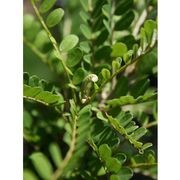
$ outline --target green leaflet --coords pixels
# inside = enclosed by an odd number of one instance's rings
[[[140,165],[138,164],[142,164],[145,163],[147,167],[154,166],[156,167],[157,165],[155,156],[155,152],[152,150],[148,150],[143,154],[137,154],[132,157],[131,158],[131,162],[132,166],[135,166],[133,167]]]
[[[26,14],[23,18],[23,26],[24,30],[26,30],[30,28],[31,28],[31,26],[34,20],[34,16],[33,16],[30,14]]]
[[[99,149],[99,154],[103,161],[107,160],[107,158],[111,157],[112,153],[112,152],[110,148],[107,144],[104,144],[100,146]]]
[[[119,42],[117,43],[115,43],[112,47],[112,51],[111,56],[114,57],[123,57],[123,56],[128,50],[126,44]]]
[[[139,70],[138,73],[139,74],[149,74],[153,72],[153,68],[157,67],[157,49],[154,49],[153,51],[144,56],[140,62],[139,61],[137,65]],[[148,64],[147,62],[148,60]]]
[[[111,127],[107,126],[103,121],[105,121],[107,125],[107,118],[103,117],[103,120],[102,117],[100,117],[102,121],[94,121],[93,123],[93,127],[91,133],[92,138],[94,142],[97,146],[101,146],[102,144],[106,144],[111,147],[116,147],[120,144],[120,140],[118,136],[117,138],[117,134],[113,131],[112,131]],[[98,118],[99,120],[99,117]]]
[[[121,66],[122,60],[123,59],[119,57],[117,58],[116,59],[112,61],[112,71],[114,72],[118,71]]]
[[[105,68],[103,68],[101,72],[102,76],[103,76],[104,80],[108,80],[111,76],[111,74],[109,70]]]
[[[78,68],[75,72],[73,78],[73,83],[76,85],[80,84],[84,79],[86,76],[86,71],[82,68]]]
[[[90,17],[89,14],[83,11],[80,11],[80,15],[82,19],[86,24],[87,22],[88,21]]]
[[[117,158],[113,157],[112,156],[112,152],[110,147],[106,144],[102,144],[98,149],[99,155],[101,159],[105,164],[105,165],[107,168],[109,172],[111,172],[118,173],[122,165],[121,160],[120,162]]]
[[[110,180],[120,180],[118,175],[114,174],[110,176]]]
[[[51,9],[54,5],[56,2],[56,0],[44,0],[41,5],[40,4],[39,10],[41,13],[45,13]]]
[[[136,42],[136,40],[134,36],[132,35],[126,35],[128,36],[124,36],[121,40],[122,43],[126,44],[127,48],[129,49],[133,49],[133,46]]]
[[[142,127],[139,128],[131,134],[131,136],[133,139],[138,140],[139,139],[147,133],[147,129]]]
[[[86,12],[87,10],[88,12],[89,7],[88,0],[80,0],[80,1],[82,5]]]
[[[128,28],[131,24],[133,21],[135,17],[134,13],[132,12],[134,11],[128,11],[127,13],[123,15],[121,19],[117,22],[115,26],[115,30],[124,30]]]
[[[34,153],[30,156],[31,162],[32,160],[33,165],[35,168],[37,172],[42,179],[50,179],[50,177],[51,177],[53,173],[53,169],[51,164],[50,162],[44,154],[40,152],[36,152]]]
[[[87,25],[83,24],[81,25],[80,26],[81,32],[82,32],[84,36],[88,39],[91,39],[92,38],[92,34],[90,29]]]
[[[68,67],[74,67],[75,66],[80,62],[83,55],[82,51],[78,48],[76,48],[72,49],[71,51],[69,51],[68,55],[67,62],[66,62]]]
[[[122,167],[116,176],[116,174],[114,174],[110,176],[110,180],[130,180],[131,179],[133,175],[133,171],[129,168],[125,167]]]
[[[121,153],[116,153],[116,154],[112,156],[112,152],[110,147],[106,144],[103,144],[99,146],[98,151],[100,157],[106,167],[108,171],[108,172],[115,173],[113,176],[112,174],[112,178],[115,178],[116,176],[116,174],[118,175],[117,177],[123,177],[123,176],[127,178],[128,177],[132,177],[132,170],[129,168],[123,167],[122,165],[126,160],[126,155]],[[114,175],[115,177],[113,177]]]
[[[114,173],[118,173],[121,167],[121,165],[120,161],[119,161],[115,158],[112,157],[108,158],[106,162],[106,166],[109,171]]]
[[[120,97],[120,98],[109,100],[108,99],[107,104],[113,106],[113,107],[116,106],[121,106],[129,104],[133,104],[146,102],[149,101],[156,100],[157,96],[157,94],[156,93],[152,93],[150,94],[146,94],[142,96],[137,96],[139,97],[135,98],[134,97],[129,95],[123,96]]]
[[[50,41],[47,34],[45,30],[41,30],[37,35],[34,42],[35,45],[38,49],[43,50],[44,46],[50,42]]]
[[[80,41],[80,46],[81,50],[85,52],[85,53],[89,53],[91,49],[89,44],[88,41],[82,41],[81,43]]]
[[[35,39],[37,35],[40,30],[41,25],[40,24],[39,22],[35,20],[33,16],[29,14],[28,14],[24,16],[23,21],[23,26],[24,30],[23,34],[26,38],[27,40],[31,41],[35,40]]]
[[[100,48],[95,52],[94,56],[96,59],[97,60],[105,59],[109,59],[112,51],[111,47],[107,45],[104,46]]]
[[[47,106],[51,105],[56,106],[64,103],[64,100],[62,100],[62,97],[47,91],[43,91],[40,87],[31,87],[27,85],[24,85],[23,90],[23,97],[28,100],[30,100],[41,103]]]
[[[111,9],[111,8],[110,4],[106,4],[105,5],[104,4],[102,8],[102,12],[108,19],[110,17]]]
[[[151,20],[146,20],[144,24],[144,29],[147,36],[147,39],[150,44],[152,38],[154,29],[157,29],[157,23],[155,21]]]
[[[106,28],[107,29],[110,34],[111,32],[110,27],[108,21],[104,19],[103,18],[103,23]]]
[[[149,86],[150,82],[150,80],[145,78],[146,79],[142,79],[137,81],[131,85],[130,90],[130,94],[135,98],[137,98],[145,93]]]
[[[133,175],[133,173],[132,169],[126,167],[122,167],[124,168],[121,168],[118,174],[121,180],[129,180]]]
[[[28,111],[24,110],[23,113],[23,128],[30,129],[32,124],[32,118],[30,114],[29,115]]]
[[[140,45],[143,51],[145,51],[147,49],[148,43],[148,42],[145,30],[144,28],[141,28],[140,37],[141,35],[140,44]]]
[[[117,7],[116,5],[115,13],[113,14],[120,15],[121,15],[131,8],[133,5],[133,0],[121,0],[117,2]]]
[[[32,171],[28,169],[24,169],[23,174],[23,179],[26,180],[38,180],[38,178]]]
[[[57,143],[51,143],[49,146],[49,151],[54,163],[56,166],[57,167],[59,167],[62,161],[62,155],[59,147]]]
[[[102,45],[107,39],[109,34],[107,30],[108,29],[106,29],[102,30],[102,31],[98,36],[95,41],[95,44],[98,46]]]
[[[144,153],[143,144],[142,142],[138,141],[138,139],[142,137],[147,131],[146,129],[141,127],[142,128],[137,129],[130,134],[128,133],[126,128],[128,127],[129,128],[128,126],[130,122],[130,120],[132,120],[132,118],[129,119],[129,121],[127,117],[128,123],[126,123],[125,128],[121,121],[121,119],[119,120],[115,118],[114,118],[111,116],[107,115],[108,120],[111,126],[119,133],[127,139],[130,143],[134,145],[135,148],[139,150],[139,153]],[[149,145],[148,147],[152,146],[152,144],[151,143],[147,144]],[[129,126],[134,127],[134,125],[132,124]]]
[[[46,21],[47,26],[50,27],[50,28],[55,26],[56,25],[60,22],[64,15],[64,10],[60,8],[59,8],[57,9],[56,9],[49,14]]]
[[[75,35],[72,34],[68,35],[64,38],[60,44],[60,51],[62,51],[66,52],[72,49],[78,44],[79,40],[79,38]]]

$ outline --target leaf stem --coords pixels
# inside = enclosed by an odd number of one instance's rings
[[[144,128],[150,128],[154,126],[157,126],[158,122],[156,121],[158,120],[151,122],[145,125]]]
[[[52,180],[57,180],[62,174],[64,169],[67,165],[71,158],[75,149],[76,139],[76,132],[77,134],[76,130],[77,122],[77,117],[75,117],[73,126],[72,139],[71,143],[70,148],[67,153],[64,159],[59,167],[54,173],[51,179]]]
[[[137,62],[143,58],[141,57],[143,57],[151,51],[152,51],[152,49],[156,46],[156,42],[155,45],[144,52],[144,53],[137,57],[129,63],[124,65],[125,66],[123,66],[117,71],[113,74],[112,73],[111,77],[102,83],[98,90],[93,93],[90,99],[90,102],[92,102],[98,93],[101,92],[101,91],[108,82],[110,81],[116,76],[120,73],[124,71],[128,66],[136,62]]]
[[[132,168],[136,168],[145,167],[154,166],[158,164],[156,163],[140,163],[133,165],[129,165],[128,167]]]
[[[29,100],[37,102],[42,104],[46,106],[49,106],[49,104],[45,102],[32,97],[30,97],[23,95],[23,98]]]
[[[67,67],[65,63],[61,58],[61,54],[58,47],[57,41],[55,39],[52,35],[48,28],[39,12],[39,10],[38,10],[34,1],[35,0],[31,0],[31,3],[34,10],[40,22],[47,33],[50,40],[57,54],[57,57],[60,61],[61,62],[65,72],[68,78],[70,84],[72,84],[72,81],[70,77],[71,72],[69,68]],[[76,101],[76,95],[74,90],[72,88],[72,92],[74,100]]]
[[[97,146],[95,144],[93,140],[91,139],[90,139],[87,141],[90,146],[91,146],[95,153],[96,153],[97,157],[102,164],[103,167],[107,175],[108,176],[109,176],[109,172],[108,172],[106,167],[105,164],[100,157]]]

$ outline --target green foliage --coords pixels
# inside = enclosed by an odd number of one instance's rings
[[[24,171],[23,176],[24,180],[32,180],[43,179],[47,180],[70,179],[99,179],[122,180],[136,179],[136,173],[157,179],[157,151],[156,147],[157,139],[157,49],[157,30],[156,13],[157,7],[156,3],[143,3],[139,1],[127,0],[100,0],[62,1],[61,8],[55,0],[31,0],[32,7],[35,11],[35,15],[25,13],[23,29],[24,43],[24,64],[33,70],[38,69],[42,76],[34,75],[30,72],[24,72],[23,85],[24,109],[23,113],[24,157]],[[35,60],[32,54],[41,61],[42,65],[31,66],[31,62]],[[42,67],[43,63],[48,67],[45,73]],[[53,72],[53,77],[45,81],[43,77],[49,77]],[[144,11],[147,11],[147,16],[142,18]]]
[[[47,106],[51,105],[56,106],[63,104],[64,102],[63,98],[61,94],[56,94],[51,91],[47,91],[46,89],[48,85],[47,84],[46,82],[42,80],[40,81],[38,77],[36,76],[31,76],[30,78],[28,74],[24,74],[24,79],[25,83],[23,89],[23,94],[25,99],[32,101],[38,102],[43,104]]]
[[[46,22],[48,27],[53,27],[58,24],[61,20],[64,14],[64,11],[60,8],[59,8],[55,10],[50,13],[47,18]]]
[[[127,52],[127,48],[125,44],[123,43],[117,43],[115,44],[114,44],[112,48],[113,50],[111,55],[113,56],[111,57],[123,57],[123,55]]]
[[[60,51],[62,51],[66,52],[74,48],[77,44],[79,40],[79,38],[75,35],[71,34],[71,35],[66,36],[63,40],[60,45]]]
[[[45,179],[49,179],[51,176],[53,172],[52,167],[46,156],[42,153],[38,152],[34,153],[30,156],[30,160],[31,159],[34,166],[36,170],[40,176],[41,178]]]
[[[41,13],[45,13],[51,9],[54,5],[56,2],[56,0],[44,0],[41,5],[40,4],[39,10]]]
[[[82,52],[79,48],[75,48],[71,50],[68,54],[67,62],[67,66],[72,67],[76,66],[81,60],[82,56],[83,56]]]

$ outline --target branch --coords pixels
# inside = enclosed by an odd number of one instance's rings
[[[67,165],[71,158],[75,149],[76,139],[76,131],[77,121],[77,117],[75,117],[74,122],[72,135],[72,139],[71,143],[70,148],[67,153],[64,159],[59,167],[54,173],[51,179],[52,180],[57,180],[62,174],[64,169]]]
[[[158,164],[156,163],[140,163],[133,165],[129,165],[128,167],[132,168],[136,168],[145,167],[154,166]]]
[[[142,54],[131,61],[130,63],[126,64],[123,66],[117,71],[113,74],[112,74],[110,78],[103,82],[97,91],[94,92],[90,99],[90,102],[92,102],[98,93],[101,92],[101,91],[108,82],[110,81],[116,76],[122,72],[130,65],[141,60],[143,57],[153,50],[156,45],[156,42],[155,45],[147,50]]]
[[[23,98],[29,100],[40,103],[46,106],[49,106],[49,104],[45,102],[40,100],[33,97],[30,97],[23,95]]]
[[[61,58],[61,54],[59,50],[57,42],[53,36],[52,35],[44,21],[41,15],[40,14],[39,10],[38,10],[34,1],[35,0],[31,0],[31,3],[36,14],[40,22],[48,35],[51,42],[57,54],[57,57],[60,61],[61,62],[65,72],[68,78],[69,83],[72,84],[73,84],[71,79],[70,76],[71,74],[72,76],[72,74],[71,70],[67,67],[65,63]],[[72,89],[72,93],[75,100],[76,102],[76,97],[74,89]]]
[[[157,126],[158,122],[156,121],[158,120],[151,122],[147,124],[144,126],[142,127],[146,128],[150,128],[154,126]]]

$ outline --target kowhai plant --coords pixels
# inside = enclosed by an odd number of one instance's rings
[[[140,1],[136,0],[74,0],[70,1],[42,0],[28,0],[32,11],[24,13],[24,83],[23,87],[24,107],[23,117],[24,135],[24,171],[23,176],[24,180],[30,180],[87,179],[107,179],[114,180],[145,179],[156,179],[157,173],[157,74],[157,0]]]

